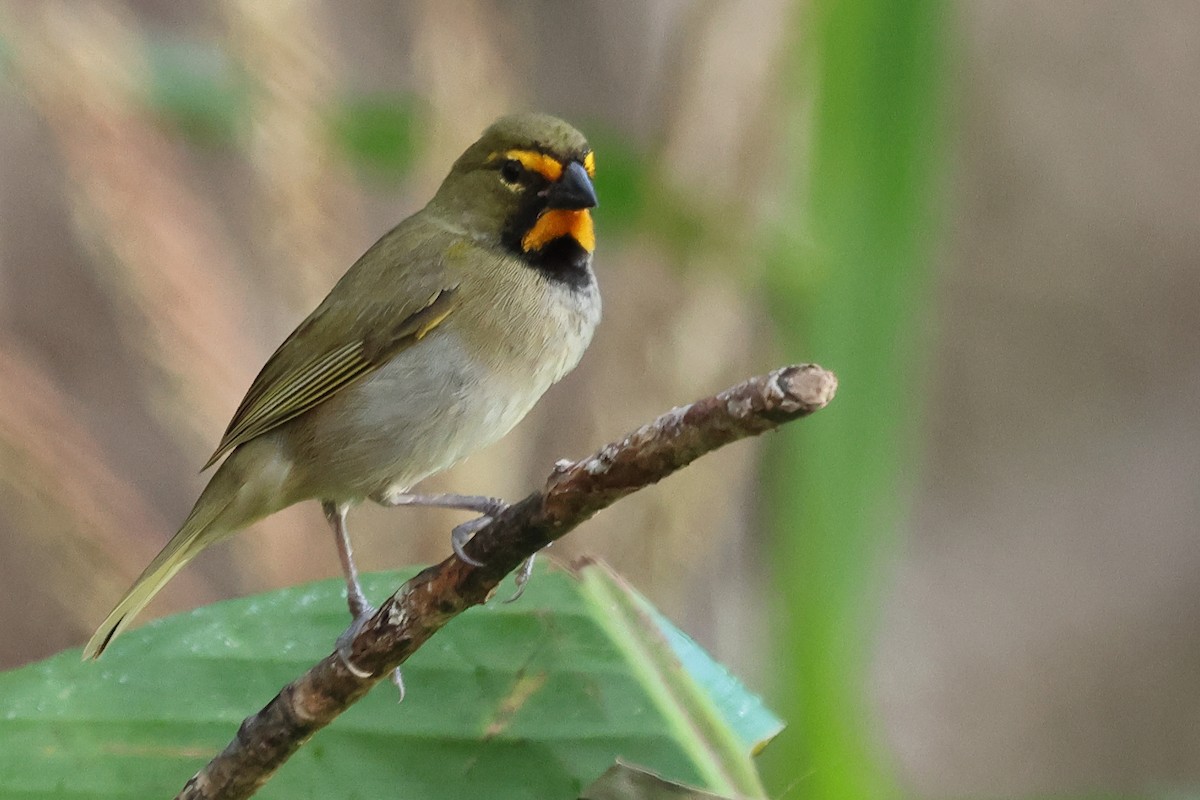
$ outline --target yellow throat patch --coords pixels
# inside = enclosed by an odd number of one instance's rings
[[[565,235],[571,235],[587,253],[593,252],[595,245],[595,236],[592,218],[588,210],[551,209],[542,213],[534,225],[522,238],[522,249],[526,252],[539,250],[553,240]]]

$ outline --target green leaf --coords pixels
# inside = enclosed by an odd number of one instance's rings
[[[417,798],[575,798],[618,758],[641,764],[670,779],[724,794],[763,796],[744,787],[758,785],[745,741],[712,709],[755,704],[744,692],[716,699],[693,677],[699,654],[680,664],[643,601],[600,566],[590,565],[577,575],[540,570],[520,603],[494,603],[464,613],[422,647],[404,667],[408,696],[401,705],[386,682],[309,741],[258,794],[264,798],[412,797]],[[98,662],[80,662],[78,649],[0,676],[0,796],[98,798],[169,796],[231,739],[242,719],[260,708],[286,683],[328,652],[348,621],[340,581],[328,581],[214,605],[152,623],[119,638]],[[369,595],[381,599],[407,576],[380,573],[365,580]]]
[[[666,620],[643,598],[605,569],[593,568],[581,571],[580,582],[596,607],[607,610],[600,619],[608,624],[614,642],[626,650],[630,665],[641,674],[641,683],[667,713],[668,722],[677,730],[679,742],[690,750],[692,762],[705,769],[704,780],[698,785],[728,794],[735,792],[756,796],[766,796],[750,757],[783,728],[782,723],[767,711],[760,715],[745,715],[746,708],[761,707],[761,701],[752,696],[685,635]],[[745,730],[730,726],[730,718],[753,720]]]
[[[580,800],[730,800],[713,794],[664,779],[652,773],[634,766],[617,762],[581,795]]]
[[[720,715],[720,720],[737,739],[736,747],[747,754],[756,755],[785,728],[784,722],[766,707],[761,698],[748,692],[737,678],[705,651],[689,636],[664,617],[645,600],[639,597],[642,610],[656,623],[674,655],[689,673],[698,688],[703,690],[698,700],[710,700],[713,705],[712,711]]]

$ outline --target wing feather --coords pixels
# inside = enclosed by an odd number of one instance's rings
[[[205,470],[236,447],[281,425],[313,408],[347,386],[373,372],[397,353],[417,343],[453,311],[456,286],[437,290],[423,306],[403,319],[399,325],[381,331],[369,331],[354,340],[315,354],[294,368],[279,370],[272,367],[285,358],[289,348],[305,328],[304,324],[281,346],[263,368],[240,405],[215,452],[205,465]]]

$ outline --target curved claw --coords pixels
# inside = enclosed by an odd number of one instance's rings
[[[376,609],[366,603],[355,616],[351,624],[338,638],[336,644],[336,651],[343,664],[350,673],[361,679],[370,679],[374,673],[363,669],[354,663],[351,656],[351,650],[354,638],[367,620],[374,616]],[[392,671],[390,676],[399,693],[398,702],[403,702],[406,695],[406,690],[401,670],[397,668]]]
[[[464,549],[465,545],[472,537],[475,532],[490,522],[492,517],[483,516],[458,525],[452,530],[451,539],[452,548],[456,556],[465,563],[477,567],[483,567],[483,563],[466,554]]]
[[[371,617],[375,611],[371,610],[370,612],[357,616],[352,623],[338,638],[336,644],[336,651],[348,672],[361,679],[366,679],[372,677],[372,673],[362,669],[355,664],[351,657],[351,647],[354,639],[364,622]]]
[[[507,603],[512,603],[518,600],[523,594],[533,571],[536,555],[532,555],[524,561],[520,569],[516,574],[516,589],[513,595],[502,602]]]
[[[399,695],[397,702],[399,703],[404,701],[406,694],[406,690],[402,674],[400,668],[397,668],[392,671],[391,680],[396,687]]]

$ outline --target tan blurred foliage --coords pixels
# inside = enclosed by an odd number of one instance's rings
[[[82,641],[186,513],[204,480],[197,473],[259,365],[339,275],[377,236],[425,201],[459,151],[499,112],[531,106],[614,129],[642,147],[656,184],[687,194],[720,231],[706,255],[680,255],[647,231],[619,238],[601,228],[598,264],[606,318],[583,364],[507,439],[427,487],[519,498],[561,457],[580,456],[656,413],[777,363],[755,286],[754,223],[772,200],[773,103],[807,101],[775,93],[785,2],[382,1],[348,4],[238,0],[205,5],[148,0],[126,3],[14,2],[0,7],[0,41],[11,59],[0,86],[0,667],[17,665]],[[872,686],[882,730],[908,784],[941,797],[1172,786],[1200,780],[1194,733],[1200,725],[1200,530],[1199,324],[1200,174],[1200,7],[1188,2],[1067,4],[966,3],[955,26],[962,73],[948,77],[959,105],[944,269],[930,323],[939,329],[910,536],[890,567]],[[613,507],[553,550],[562,559],[584,550],[601,554],[674,619],[760,687],[764,598],[757,514],[757,443],[739,445]],[[151,614],[337,574],[333,544],[315,503],[288,510],[205,554],[167,587]],[[150,45],[165,41],[205,42],[245,74],[251,93],[233,147],[199,148],[153,118],[142,101]],[[383,189],[350,170],[328,141],[327,106],[345,91],[408,90],[421,101],[422,162],[402,185]],[[350,519],[363,568],[380,569],[444,558],[453,514],[362,507]]]
[[[587,120],[610,117],[612,126],[664,153],[663,176],[711,206],[753,210],[736,192],[739,173],[754,164],[749,134],[768,96],[769,46],[739,70],[720,70],[720,51],[672,44],[666,18],[685,19],[707,39],[724,41],[718,17],[681,7],[585,13],[592,27],[561,26],[562,11],[501,15],[489,2],[417,3],[402,10],[382,6],[352,14],[316,3],[230,0],[199,10],[150,5],[53,3],[7,7],[2,36],[12,50],[13,82],[6,87],[1,123],[18,129],[5,147],[27,165],[7,192],[37,191],[49,209],[20,234],[55,239],[60,248],[30,261],[6,239],[20,272],[0,272],[14,356],[37,380],[7,382],[0,396],[7,445],[26,450],[38,469],[5,460],[4,547],[22,574],[22,593],[6,594],[0,620],[29,616],[13,631],[55,627],[54,636],[2,636],[0,663],[18,664],[81,640],[182,517],[203,480],[195,475],[260,363],[371,240],[429,196],[454,158],[492,118],[513,108],[538,107]],[[508,439],[428,484],[429,488],[520,497],[544,476],[556,458],[580,455],[661,411],[767,366],[743,276],[727,275],[719,258],[690,270],[650,241],[606,241],[602,229],[599,268],[607,318],[584,364]],[[754,549],[745,545],[755,471],[751,444],[621,505],[554,550],[560,559],[584,550],[601,553],[673,614],[749,653],[755,595],[737,587],[752,584]],[[332,542],[315,504],[283,512],[199,559],[150,611],[159,614],[234,593],[257,591],[337,574]],[[248,118],[239,126],[236,150],[215,153],[189,144],[153,118],[140,94],[151,79],[145,54],[155,38],[210,38],[249,79]],[[346,87],[416,91],[424,105],[422,162],[398,198],[361,185],[328,139],[328,112]],[[444,558],[451,513],[362,508],[351,520],[363,567],[377,569]],[[643,75],[720,76],[682,93],[665,120],[654,119],[655,103],[666,90]],[[694,159],[700,120],[723,120],[718,159]],[[592,55],[595,29],[639,42],[640,58],[616,51]],[[598,104],[585,88],[622,69],[625,84]],[[739,16],[741,35],[770,43],[769,20]],[[11,305],[15,291],[35,280],[47,288],[31,304]],[[551,30],[564,50],[553,61],[535,47]],[[58,408],[71,427],[24,415]],[[36,615],[65,605],[72,611],[53,625]],[[390,76],[370,72],[377,60],[389,60]],[[643,93],[636,115],[625,91]]]

